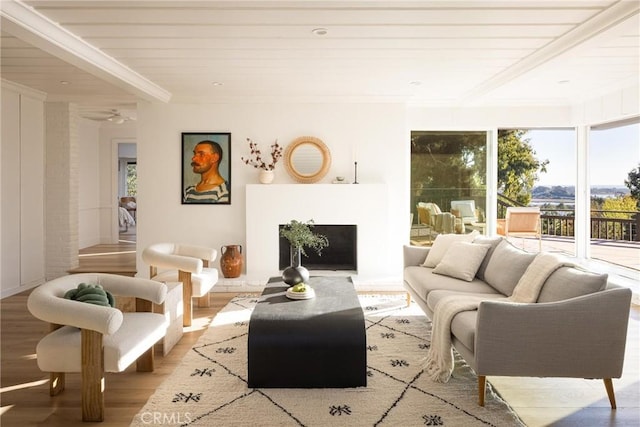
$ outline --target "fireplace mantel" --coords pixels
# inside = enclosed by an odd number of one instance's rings
[[[358,276],[375,278],[389,275],[388,268],[389,250],[400,250],[390,246],[389,223],[388,187],[384,184],[258,184],[246,186],[246,237],[245,260],[248,277],[267,277],[279,275],[278,262],[278,226],[294,219],[305,222],[311,219],[318,224],[357,224]]]

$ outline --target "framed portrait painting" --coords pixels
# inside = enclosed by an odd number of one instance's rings
[[[182,137],[182,192],[181,196],[182,204],[231,204],[231,133],[199,132],[183,132]]]

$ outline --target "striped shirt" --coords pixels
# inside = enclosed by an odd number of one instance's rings
[[[183,203],[230,203],[230,197],[227,181],[214,188],[203,192],[200,192],[196,190],[195,186],[190,186],[185,189],[183,197]]]

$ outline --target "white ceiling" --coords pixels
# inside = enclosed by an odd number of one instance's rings
[[[640,0],[452,1],[305,1],[81,1],[24,1],[2,0],[1,78],[47,93],[48,99],[77,102],[86,107],[127,108],[140,99],[161,102],[275,101],[280,102],[402,102],[437,105],[568,105],[639,82],[640,30]],[[314,35],[315,28],[326,28],[325,36]]]

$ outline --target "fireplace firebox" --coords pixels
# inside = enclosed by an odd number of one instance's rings
[[[313,249],[306,249],[307,257],[302,256],[302,265],[309,270],[352,271],[357,271],[357,225],[328,225],[314,224],[313,232],[327,236],[329,247],[323,249],[319,257]],[[283,237],[279,237],[279,269],[282,270],[290,265],[290,246],[288,241]],[[279,227],[281,229],[285,226],[281,224]]]

